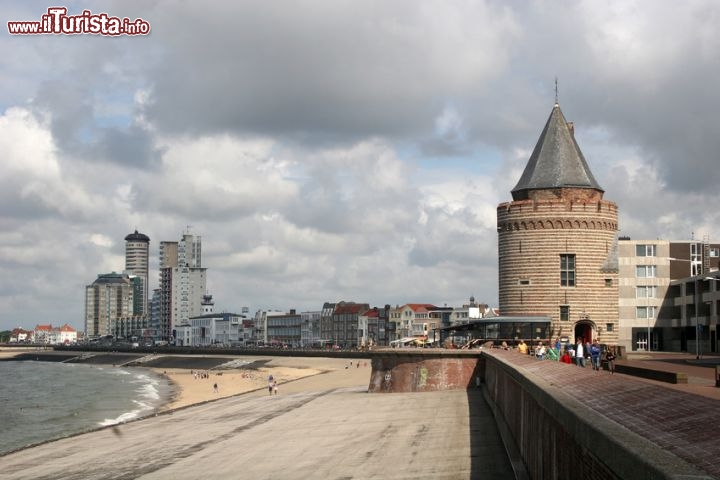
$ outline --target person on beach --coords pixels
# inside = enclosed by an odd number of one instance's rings
[[[268,383],[268,387],[269,395],[272,395],[273,391],[274,386],[275,388],[275,384],[274,380],[270,380]],[[272,378],[272,377],[273,376],[269,377]]]
[[[278,387],[277,382],[274,382],[273,386],[274,394],[277,395],[278,393]]]
[[[213,386],[213,391],[214,393],[218,393],[219,392],[218,385],[216,382]]]

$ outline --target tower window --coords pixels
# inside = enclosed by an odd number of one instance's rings
[[[569,321],[570,317],[569,306],[567,305],[561,305],[560,308],[560,320],[563,321]]]
[[[560,254],[560,282],[562,287],[575,287],[575,254]]]

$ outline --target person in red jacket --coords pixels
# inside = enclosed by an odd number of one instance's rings
[[[565,351],[560,360],[562,363],[571,364],[573,363],[568,351]]]

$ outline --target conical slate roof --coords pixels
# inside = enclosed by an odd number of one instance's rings
[[[555,104],[523,173],[518,183],[512,191],[514,200],[528,198],[528,191],[533,190],[565,188],[586,188],[604,192],[593,176],[568,124],[558,104]]]

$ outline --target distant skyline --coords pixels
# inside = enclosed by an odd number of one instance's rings
[[[124,269],[124,237],[136,229],[150,237],[150,288],[157,287],[159,241],[180,239],[187,226],[203,239],[203,262],[217,311],[272,309],[319,310],[324,302],[353,301],[374,305],[415,303],[460,306],[472,295],[480,302],[498,305],[496,205],[509,200],[554,103],[557,76],[559,101],[604,196],[619,205],[619,234],[638,239],[716,239],[719,216],[711,201],[720,183],[718,113],[720,109],[719,2],[709,1],[444,1],[178,2],[129,1],[63,2],[70,15],[84,10],[148,22],[150,34],[134,36],[2,34],[0,73],[0,330],[51,323],[83,329],[84,289],[100,274]],[[3,6],[3,22],[40,19],[54,3],[7,1]]]

